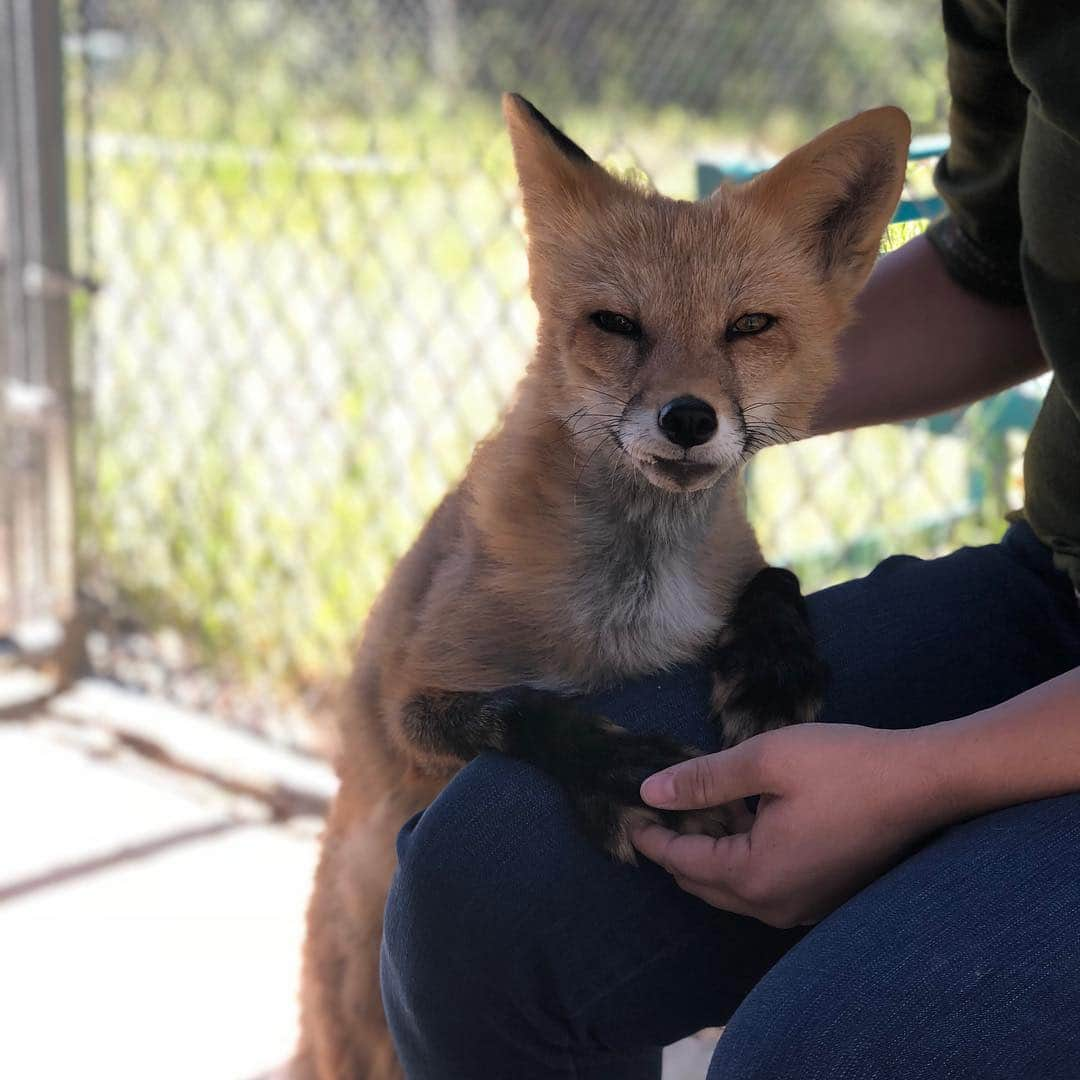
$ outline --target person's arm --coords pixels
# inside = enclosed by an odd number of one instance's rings
[[[880,260],[856,306],[858,319],[840,343],[840,378],[818,414],[816,433],[917,417],[971,402],[1046,370],[1027,309],[1021,271],[1020,165],[1024,150],[1030,90],[1013,69],[1008,23],[1013,20],[1014,45],[1026,56],[1033,41],[1062,55],[1064,69],[1074,70],[1069,26],[1076,23],[1070,5],[1058,5],[1052,26],[1047,7],[1000,0],[942,0],[951,101],[949,119],[950,145],[935,171],[935,183],[948,208],[948,216],[931,224],[928,233]],[[1032,66],[1048,70],[1063,96],[1071,94],[1068,80],[1042,58]]]
[[[688,761],[647,778],[640,791],[646,804],[682,810],[724,804],[761,794],[756,816],[743,820],[746,831],[722,838],[677,834],[657,825],[642,826],[633,834],[636,849],[671,872],[682,888],[717,906],[781,927],[817,921],[899,860],[913,844],[941,827],[1016,803],[1080,791],[1080,667],[997,706],[963,718],[900,732],[837,724],[800,725],[764,733],[726,751]]]
[[[997,304],[959,285],[947,270],[941,256],[926,236],[920,236],[880,259],[856,303],[856,320],[840,340],[838,379],[817,412],[811,433],[817,434],[915,418],[964,405],[1042,373],[1047,368],[1026,306]]]

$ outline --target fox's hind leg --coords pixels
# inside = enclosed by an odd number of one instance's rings
[[[383,910],[396,862],[394,847],[398,830],[411,815],[428,805],[443,783],[408,775],[393,786],[380,787],[372,772],[367,783],[346,776],[330,813],[308,913],[308,931],[304,951],[301,997],[301,1042],[292,1070],[292,1080],[397,1080],[401,1075],[383,1012],[379,983],[379,963]]]

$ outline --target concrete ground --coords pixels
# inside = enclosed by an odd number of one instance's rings
[[[286,1062],[296,1036],[296,989],[303,913],[316,855],[317,817],[299,817],[275,824],[261,804],[147,759],[104,729],[62,719],[52,710],[17,720],[0,720],[0,848],[0,1076],[29,1080],[56,1080],[61,1077],[118,1080],[256,1080]],[[668,1049],[663,1080],[703,1078],[713,1040],[698,1038]]]
[[[304,904],[315,860],[314,827],[268,824],[251,806],[127,752],[100,747],[71,725],[39,719],[0,725],[0,953],[1,1076],[31,1080],[79,1077],[119,1080],[250,1080],[286,1061],[295,1038],[297,966]]]

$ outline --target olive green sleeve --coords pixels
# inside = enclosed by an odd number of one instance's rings
[[[1028,92],[1014,73],[1008,51],[1005,0],[942,0],[947,47],[947,68],[951,99],[949,121],[950,145],[935,172],[935,183],[948,208],[948,215],[931,225],[928,235],[955,281],[965,287],[997,303],[1024,303],[1019,258],[1021,231],[1018,182]]]
[[[1025,514],[1034,531],[1053,550],[1056,565],[1069,574],[1080,597],[1080,3],[1055,0],[1009,0],[1009,52],[1018,77],[1029,92],[1019,183],[1019,196],[1023,230],[1020,257],[1027,301],[1044,354],[1053,370],[1053,380],[1027,445],[1024,464]]]

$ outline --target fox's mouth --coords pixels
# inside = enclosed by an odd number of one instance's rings
[[[669,492],[688,493],[704,490],[714,485],[739,465],[740,461],[703,462],[691,460],[687,457],[677,458],[662,457],[632,443],[628,444],[620,431],[608,432],[619,449],[632,464],[633,468],[653,486]]]
[[[653,457],[638,465],[651,482],[667,489],[686,492],[699,490],[712,485],[727,471],[723,466],[717,464],[668,459]]]

